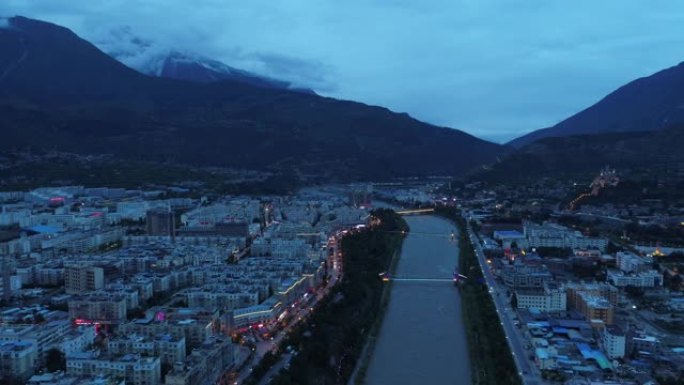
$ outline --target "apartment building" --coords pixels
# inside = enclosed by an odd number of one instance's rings
[[[65,267],[64,278],[66,294],[85,294],[91,291],[99,290],[104,288],[104,271],[101,267],[91,266],[80,266],[73,265]]]
[[[82,320],[94,322],[113,324],[121,323],[126,321],[127,311],[126,298],[115,295],[106,295],[100,294],[89,296],[76,298],[68,302],[69,317],[74,321]]]
[[[67,375],[84,376],[102,375],[123,378],[125,381],[126,385],[159,385],[162,383],[161,374],[161,360],[157,357],[143,357],[138,354],[127,354],[122,356],[108,355],[102,355],[97,351],[93,352],[86,352],[72,353],[66,357],[66,363]]]

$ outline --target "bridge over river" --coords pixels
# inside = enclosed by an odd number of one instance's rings
[[[391,288],[391,295],[381,329],[372,354],[364,383],[369,385],[460,384],[470,384],[470,371],[466,337],[462,321],[459,291],[452,283],[461,277],[453,271],[458,262],[458,250],[457,243],[453,236],[454,224],[425,212],[419,214],[414,212],[405,217],[410,230],[404,242],[397,268],[393,275],[386,278],[395,282]]]

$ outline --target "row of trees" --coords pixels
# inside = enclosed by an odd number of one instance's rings
[[[393,256],[400,247],[403,239],[401,232],[409,229],[403,219],[391,210],[379,209],[371,214],[379,220],[379,224],[370,228],[347,236],[342,240],[341,247],[344,258],[344,278],[318,306],[307,324],[303,325],[293,332],[285,344],[292,346],[300,352],[290,360],[290,368],[274,378],[272,383],[281,385],[292,384],[346,384],[354,370],[368,335],[380,311],[383,285],[377,274],[387,269]]]
[[[471,367],[473,385],[521,385],[521,380],[506,341],[506,337],[487,287],[478,261],[466,232],[466,223],[456,208],[445,207],[435,210],[438,214],[455,221],[459,228],[459,271],[470,278],[461,287],[460,293],[463,312],[463,318],[468,339],[468,345]]]

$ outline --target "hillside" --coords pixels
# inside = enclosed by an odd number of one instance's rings
[[[648,131],[659,130],[684,121],[684,63],[633,81],[616,90],[597,103],[550,128],[538,130],[513,140],[507,144],[519,148],[545,137],[561,137],[565,136],[619,132]]]
[[[65,28],[21,17],[10,18],[10,27],[0,29],[0,122],[3,134],[0,150],[29,147],[78,153],[107,153],[137,159],[272,170],[294,169],[301,174],[317,174],[339,179],[360,178],[385,178],[421,175],[459,175],[490,161],[506,149],[502,146],[484,141],[458,130],[432,126],[383,108],[286,90],[270,89],[232,81],[202,83],[152,77],[141,74],[121,64]]]
[[[584,135],[541,139],[518,150],[494,165],[488,171],[478,174],[479,178],[494,181],[507,181],[548,177],[584,177],[595,174],[602,168],[607,165],[617,169],[622,174],[658,175],[662,178],[669,176],[684,177],[684,152],[680,151],[684,143],[684,125],[680,124],[654,132],[637,132]]]

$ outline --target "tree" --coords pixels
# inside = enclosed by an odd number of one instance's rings
[[[138,307],[128,310],[127,314],[127,318],[128,320],[139,319],[145,318],[145,312],[142,308]]]
[[[49,372],[62,371],[66,371],[66,361],[64,353],[60,350],[56,348],[52,348],[46,352],[46,367]]]
[[[623,251],[623,248],[610,241],[607,245],[605,250],[607,254],[614,254],[620,251]]]
[[[643,288],[631,285],[629,285],[625,287],[625,292],[629,297],[634,298],[639,298],[643,297],[644,293],[644,289]]]
[[[511,297],[510,304],[511,302],[511,307],[515,309],[516,308],[518,307],[518,303],[517,296],[514,292],[513,295]]]
[[[676,291],[680,289],[681,287],[682,282],[682,278],[680,274],[676,274],[678,275],[675,275],[669,279],[668,286],[671,290]]]

